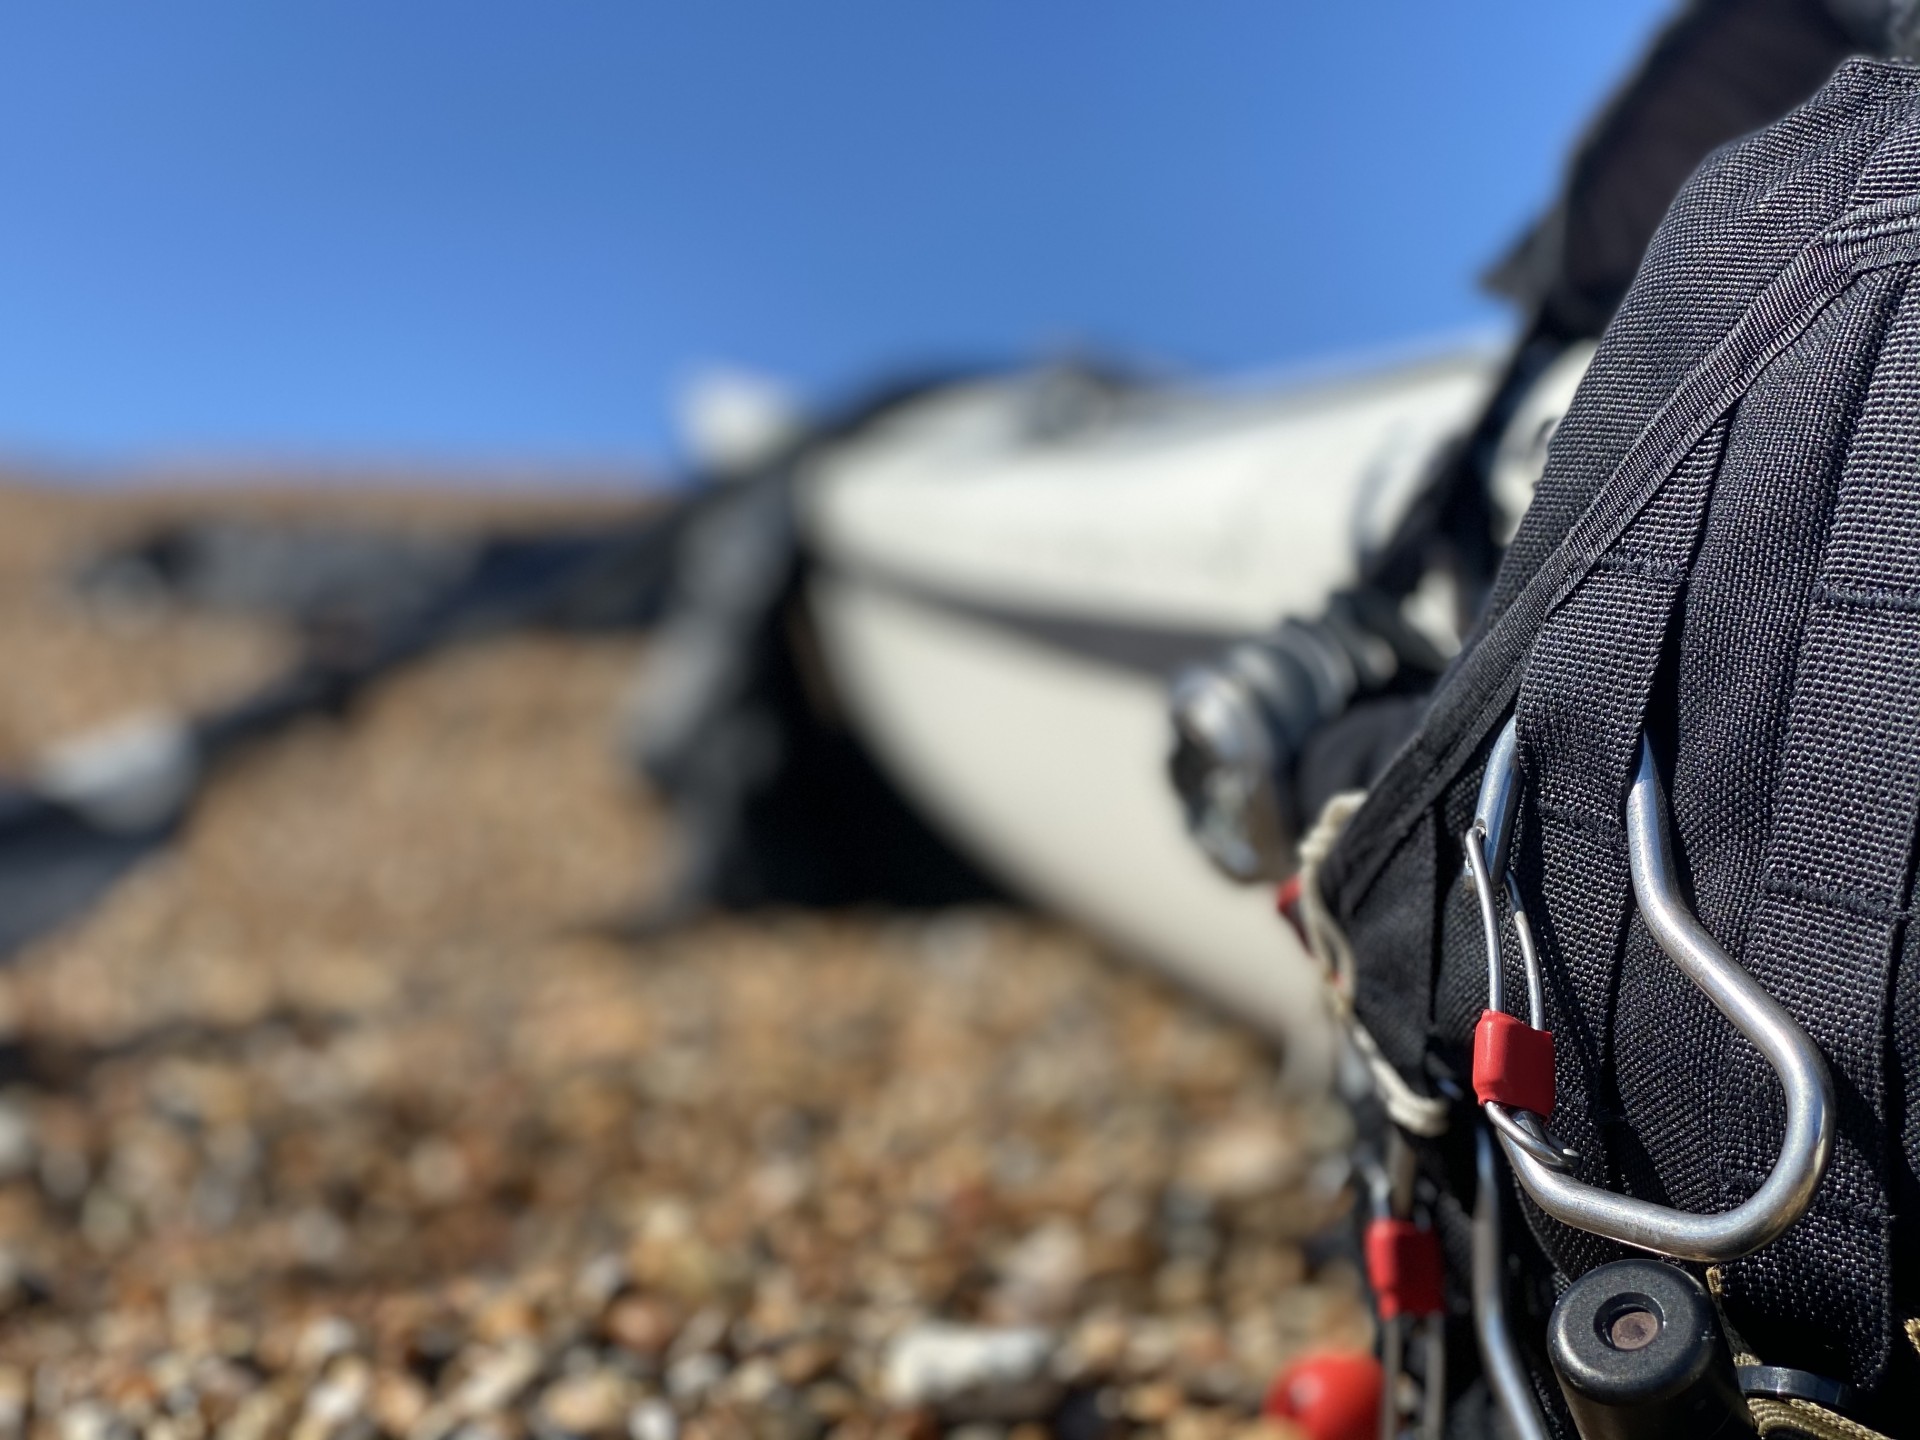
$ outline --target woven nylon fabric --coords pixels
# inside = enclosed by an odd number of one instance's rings
[[[1618,1182],[1614,1157],[1632,1140],[1619,1127],[1615,1034],[1647,1022],[1645,1015],[1618,1013],[1619,960],[1630,896],[1623,816],[1646,712],[1724,450],[1728,427],[1724,421],[1706,436],[1542,629],[1516,706],[1522,770],[1531,800],[1513,860],[1536,931],[1548,982],[1549,1024],[1556,1036],[1555,1133],[1580,1152],[1580,1179],[1607,1186]],[[1559,1225],[1529,1206],[1527,1219],[1563,1273],[1577,1274],[1616,1255],[1617,1247]]]
[[[1856,447],[1858,419],[1893,304],[1909,284],[1898,272],[1879,272],[1864,279],[1785,355],[1742,402],[1690,582],[1677,659],[1675,714],[1656,713],[1650,722],[1673,737],[1672,824],[1692,903],[1703,924],[1801,1018],[1840,1069],[1816,1022],[1877,1035],[1885,997],[1862,994],[1850,1008],[1795,1000],[1793,986],[1762,966],[1763,885],[1806,630],[1844,458]],[[1749,1195],[1777,1155],[1780,1129],[1777,1088],[1751,1049],[1635,926],[1622,963],[1614,1075],[1619,1091],[1619,1131],[1631,1147],[1620,1157],[1623,1188],[1699,1212],[1727,1208]],[[1815,1303],[1789,1287],[1728,1285],[1740,1325],[1769,1358],[1825,1374],[1854,1373],[1859,1355],[1862,1380],[1876,1376],[1886,1341],[1888,1253],[1883,1241],[1852,1249],[1827,1239],[1793,1263],[1826,1284],[1839,1275],[1846,1290]],[[1770,1253],[1784,1258],[1819,1232],[1823,1222],[1812,1216]],[[1732,1132],[1749,1117],[1763,1117],[1737,1152]],[[1905,835],[1890,844],[1894,862],[1905,864]],[[1847,1164],[1836,1158],[1827,1195]],[[1782,1344],[1781,1318],[1794,1338]]]
[[[1863,1418],[1888,1416],[1890,1344],[1910,1311],[1914,1221],[1897,1228],[1895,1197],[1914,1194],[1919,1021],[1894,1011],[1894,994],[1920,995],[1919,959],[1900,967],[1920,785],[1920,288],[1920,71],[1898,63],[1850,62],[1799,113],[1712,158],[1675,202],[1552,447],[1545,480],[1497,583],[1491,611],[1443,683],[1425,724],[1358,813],[1321,871],[1323,896],[1355,944],[1358,1014],[1411,1085],[1457,1094],[1485,983],[1484,944],[1459,875],[1460,842],[1491,736],[1517,703],[1525,780],[1514,862],[1541,934],[1551,1021],[1561,1037],[1557,1127],[1583,1151],[1583,1177],[1685,1209],[1721,1210],[1745,1197],[1774,1162],[1780,1129],[1778,1089],[1750,1049],[1658,950],[1632,914],[1619,816],[1642,723],[1667,764],[1683,886],[1707,927],[1778,996],[1824,1047],[1840,1090],[1840,1142],[1812,1213],[1782,1242],[1725,1270],[1729,1314],[1765,1359],[1851,1380],[1865,1389]],[[1562,1283],[1618,1251],[1527,1208],[1528,1228]],[[1460,1175],[1473,1128],[1463,1105],[1460,1123],[1422,1156],[1437,1178]]]
[[[1480,762],[1511,705],[1520,669],[1547,611],[1577,573],[1615,538],[1631,513],[1772,356],[1849,281],[1855,260],[1814,244],[1847,211],[1852,190],[1880,141],[1902,120],[1920,89],[1920,69],[1852,59],[1806,105],[1761,134],[1716,152],[1683,191],[1653,239],[1640,273],[1600,344],[1592,369],[1554,437],[1545,476],[1501,568],[1485,615],[1440,688],[1426,722],[1381,779],[1321,873],[1336,914],[1356,912],[1417,817]]]
[[[1898,1121],[1898,1141],[1893,1163],[1895,1211],[1900,1216],[1920,1215],[1920,927],[1908,925],[1895,977],[1889,1046],[1892,1056],[1889,1080],[1894,1092],[1889,1108]],[[1908,1343],[1903,1346],[1900,1335],[1895,1336],[1890,1380],[1907,1394],[1920,1394],[1920,1324],[1908,1329],[1906,1323],[1920,1317],[1920,1227],[1897,1224],[1893,1238],[1893,1312]]]
[[[1909,285],[1880,354],[1846,458],[1833,521],[1805,625],[1753,933],[1742,962],[1808,1029],[1833,1069],[1838,1095],[1838,1135],[1830,1168],[1807,1217],[1766,1251],[1725,1267],[1728,1301],[1750,1343],[1787,1364],[1839,1373],[1865,1386],[1878,1384],[1892,1343],[1889,1167],[1885,1052],[1892,961],[1903,924],[1916,815],[1920,810],[1920,287]],[[1724,1052],[1715,1158],[1722,1167],[1723,1203],[1744,1198],[1770,1168],[1783,1122],[1769,1090],[1767,1069],[1750,1047],[1735,1043]]]

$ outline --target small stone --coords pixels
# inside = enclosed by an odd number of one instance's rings
[[[1219,1410],[1197,1408],[1189,1406],[1175,1411],[1165,1422],[1164,1429],[1167,1440],[1228,1440],[1235,1424],[1234,1418]]]
[[[858,1413],[861,1408],[861,1397],[849,1386],[837,1380],[826,1380],[811,1385],[805,1390],[804,1400],[808,1409],[823,1420],[831,1423],[847,1419]]]
[[[626,1265],[620,1254],[602,1253],[583,1266],[576,1278],[574,1290],[577,1302],[591,1309],[598,1310],[610,1304],[629,1280]]]
[[[1231,1430],[1230,1440],[1311,1440],[1306,1431],[1290,1421],[1274,1417],[1260,1417],[1242,1423]]]
[[[509,1292],[492,1298],[481,1308],[474,1321],[474,1335],[484,1342],[516,1341],[538,1334],[540,1319],[538,1310],[527,1296],[516,1292]]]
[[[1051,1333],[1037,1328],[989,1328],[928,1321],[898,1335],[886,1356],[883,1385],[887,1400],[903,1409],[932,1405],[948,1413],[985,1418],[1024,1418],[1043,1410],[1054,1389],[1044,1371],[1054,1343]]]
[[[666,1379],[667,1388],[675,1399],[685,1401],[696,1399],[714,1386],[725,1376],[727,1367],[723,1359],[710,1351],[701,1351],[678,1358],[667,1370]]]
[[[730,1318],[725,1311],[715,1307],[709,1307],[696,1313],[681,1327],[670,1348],[670,1354],[676,1360],[685,1356],[718,1349],[722,1344],[730,1327]]]
[[[673,1342],[678,1328],[677,1318],[672,1308],[660,1300],[650,1297],[628,1296],[615,1301],[604,1318],[602,1330],[608,1341],[640,1356],[653,1357],[664,1353]]]
[[[627,1432],[630,1440],[678,1440],[679,1424],[675,1412],[667,1402],[658,1398],[649,1398],[638,1403],[630,1411],[627,1418]]]
[[[529,1340],[511,1342],[497,1350],[483,1355],[474,1365],[453,1397],[454,1408],[464,1416],[476,1416],[499,1410],[512,1402],[531,1384],[542,1368],[539,1348]]]
[[[730,1399],[749,1410],[763,1410],[769,1408],[769,1401],[781,1387],[779,1371],[772,1359],[765,1356],[756,1356],[739,1365],[730,1375],[728,1387]]]
[[[1272,1115],[1262,1114],[1236,1117],[1199,1134],[1187,1148],[1180,1167],[1181,1180],[1201,1195],[1222,1200],[1248,1199],[1272,1193],[1302,1174],[1304,1157],[1298,1140]]]
[[[0,1440],[17,1440],[24,1430],[31,1393],[30,1379],[27,1371],[18,1366],[0,1366]]]
[[[1198,1259],[1175,1258],[1161,1267],[1154,1278],[1154,1294],[1160,1305],[1171,1311],[1183,1311],[1206,1304],[1212,1282],[1211,1266]]]
[[[271,1390],[257,1390],[243,1398],[229,1419],[217,1430],[217,1440],[264,1440],[277,1431],[283,1422],[285,1401]],[[79,1440],[79,1437],[62,1436],[62,1440]]]
[[[1145,1425],[1163,1425],[1180,1409],[1184,1398],[1180,1387],[1169,1382],[1158,1381],[1132,1387],[1125,1393],[1124,1412],[1129,1419]]]
[[[405,1435],[412,1431],[426,1411],[429,1403],[429,1394],[425,1386],[414,1376],[398,1371],[381,1371],[374,1379],[368,1405],[369,1413],[384,1434],[395,1436]]]
[[[308,1393],[300,1415],[293,1428],[291,1440],[330,1440],[362,1416],[371,1388],[371,1372],[365,1361],[355,1357],[343,1357]]]
[[[1166,1321],[1158,1317],[1150,1317],[1133,1326],[1128,1337],[1124,1362],[1126,1369],[1135,1374],[1151,1374],[1164,1369],[1171,1363],[1177,1350],[1178,1338],[1174,1328]]]
[[[335,1269],[346,1257],[350,1242],[350,1236],[344,1224],[325,1207],[309,1206],[297,1212],[288,1223],[288,1236],[292,1250],[300,1262],[309,1268],[323,1272]]]
[[[1055,1371],[1064,1379],[1074,1381],[1110,1374],[1121,1366],[1131,1332],[1123,1316],[1110,1311],[1099,1311],[1084,1318],[1074,1327],[1055,1359]]]
[[[556,1429],[569,1435],[586,1437],[617,1433],[629,1408],[631,1384],[609,1369],[595,1369],[565,1377],[547,1388],[539,1398],[540,1415]]]
[[[60,1440],[118,1440],[129,1433],[127,1427],[117,1419],[109,1408],[97,1401],[85,1401],[66,1407],[60,1414],[58,1423]]]
[[[301,1331],[295,1346],[294,1361],[298,1368],[309,1371],[318,1371],[334,1359],[353,1350],[359,1344],[359,1333],[349,1321],[334,1315],[324,1315],[314,1319]]]
[[[31,1114],[12,1099],[0,1101],[0,1180],[9,1180],[30,1174],[38,1164],[38,1149]]]
[[[840,1360],[840,1346],[822,1338],[803,1338],[782,1348],[777,1359],[779,1377],[784,1384],[795,1387],[805,1386],[819,1379],[830,1371]]]
[[[428,1206],[449,1205],[461,1198],[467,1190],[469,1178],[467,1163],[459,1147],[440,1136],[429,1136],[415,1146],[407,1160],[408,1175],[416,1195]]]
[[[1000,1281],[989,1304],[993,1313],[1011,1323],[1052,1322],[1070,1312],[1086,1273],[1086,1250],[1078,1227],[1058,1218],[1033,1231],[1008,1253],[1001,1267]]]

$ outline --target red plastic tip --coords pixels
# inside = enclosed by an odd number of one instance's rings
[[[1383,1321],[1405,1316],[1422,1317],[1445,1312],[1444,1265],[1438,1238],[1433,1231],[1402,1219],[1382,1218],[1371,1221],[1366,1228],[1364,1249],[1369,1284],[1374,1293],[1377,1313]]]
[[[1323,1352],[1305,1356],[1285,1368],[1270,1386],[1262,1412],[1269,1416],[1289,1420],[1300,1426],[1312,1440],[1373,1440],[1377,1436],[1384,1381],[1382,1366],[1372,1354],[1361,1352]]]
[[[1279,914],[1286,920],[1305,946],[1307,939],[1300,913],[1300,903],[1302,891],[1301,873],[1297,872],[1279,884],[1276,891],[1276,907]]]
[[[1554,1040],[1550,1031],[1536,1030],[1503,1011],[1486,1010],[1479,1019],[1474,1035],[1473,1080],[1476,1095],[1481,1102],[1493,1101],[1528,1111],[1545,1118],[1552,1114],[1555,1096]]]

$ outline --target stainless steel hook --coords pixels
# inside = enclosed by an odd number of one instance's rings
[[[1786,1101],[1786,1124],[1780,1153],[1766,1180],[1749,1198],[1729,1211],[1699,1215],[1619,1194],[1573,1179],[1567,1153],[1529,1116],[1489,1102],[1484,1108],[1519,1183],[1544,1212],[1571,1226],[1672,1258],[1717,1263],[1753,1252],[1777,1238],[1804,1213],[1826,1169],[1832,1146],[1835,1108],[1832,1081],[1823,1056],[1799,1023],[1707,934],[1680,895],[1666,828],[1665,796],[1651,747],[1644,737],[1626,815],[1629,867],[1633,890],[1646,927],[1663,951],[1765,1057],[1780,1082]],[[1528,969],[1533,1028],[1546,1029],[1538,961],[1506,862],[1519,792],[1517,732],[1510,719],[1491,754],[1473,827],[1467,833],[1468,869],[1476,884],[1490,951],[1490,1008],[1499,1008],[1500,932],[1491,894],[1494,875],[1506,880]]]
[[[1471,1285],[1476,1334],[1489,1389],[1516,1440],[1547,1440],[1548,1432],[1541,1416],[1525,1363],[1516,1345],[1506,1306],[1506,1253],[1503,1241],[1497,1158],[1487,1128],[1476,1130],[1476,1200],[1472,1218]]]

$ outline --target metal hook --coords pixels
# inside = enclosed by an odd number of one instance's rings
[[[1508,1319],[1505,1291],[1506,1252],[1503,1241],[1497,1158],[1486,1128],[1476,1131],[1476,1199],[1472,1219],[1471,1284],[1476,1334],[1489,1389],[1512,1434],[1522,1440],[1547,1440],[1548,1434]]]
[[[1504,969],[1500,927],[1489,869],[1489,851],[1504,850],[1518,790],[1511,782],[1495,789],[1490,803],[1487,783],[1483,781],[1482,804],[1496,806],[1491,812],[1482,811],[1464,838],[1467,870],[1476,890],[1488,954],[1488,1010],[1504,1010]],[[1491,1124],[1506,1140],[1527,1150],[1540,1163],[1554,1169],[1571,1169],[1579,1155],[1549,1134],[1541,1117],[1489,1100],[1482,1106]],[[1534,1030],[1546,1030],[1544,986],[1538,953],[1517,881],[1508,871],[1505,879],[1509,905],[1522,955],[1528,988],[1530,1025]],[[1510,765],[1514,753],[1509,734],[1504,731],[1493,757],[1498,762],[1504,749]]]
[[[1826,1169],[1832,1146],[1835,1106],[1832,1081],[1823,1056],[1799,1023],[1707,934],[1680,895],[1666,828],[1665,797],[1651,745],[1644,737],[1626,814],[1629,866],[1634,894],[1647,929],[1663,951],[1766,1058],[1786,1095],[1786,1124],[1780,1154],[1765,1181],[1749,1198],[1729,1211],[1707,1214],[1685,1212],[1585,1184],[1544,1156],[1537,1136],[1525,1133],[1515,1115],[1485,1107],[1517,1180],[1541,1209],[1563,1223],[1651,1252],[1698,1262],[1722,1262],[1753,1252],[1777,1238],[1804,1213]],[[1495,746],[1480,793],[1480,810],[1469,836],[1468,867],[1482,887],[1483,922],[1492,911],[1488,873],[1503,874],[1519,790],[1516,723],[1510,719]],[[1490,966],[1498,973],[1498,929],[1492,929]],[[1534,988],[1537,963],[1530,955],[1529,988]],[[1535,1011],[1534,1027],[1543,1028],[1544,1015]]]

